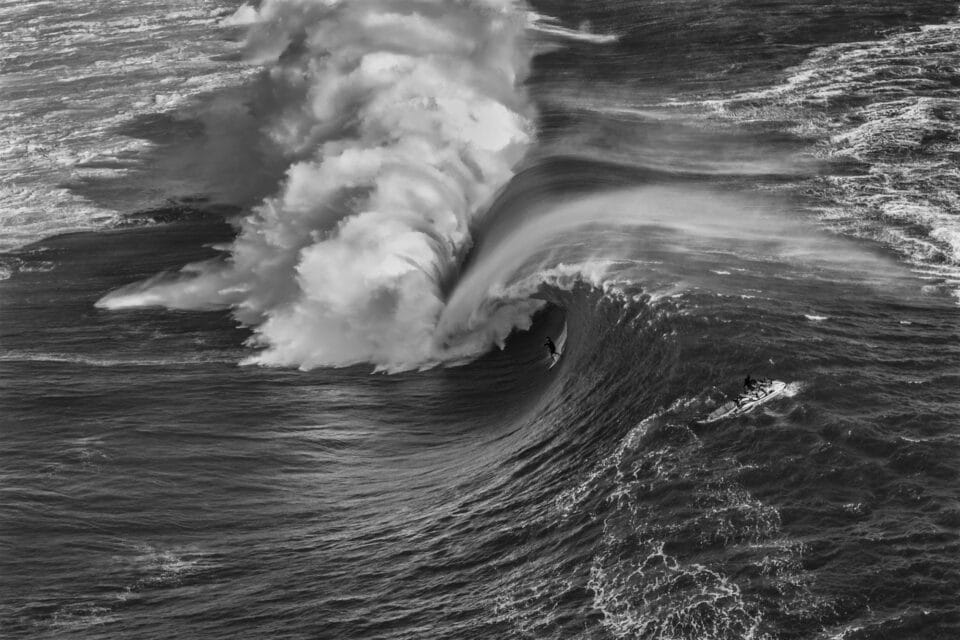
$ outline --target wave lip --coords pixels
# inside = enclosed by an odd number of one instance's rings
[[[529,59],[523,15],[509,1],[485,0],[457,3],[372,0],[360,2],[305,3],[295,0],[267,0],[253,15],[247,6],[242,20],[252,22],[247,43],[249,55],[267,65],[268,92],[279,98],[267,119],[268,134],[290,160],[283,187],[246,217],[226,262],[195,265],[180,280],[110,294],[99,303],[108,308],[153,304],[181,308],[232,306],[239,321],[254,327],[253,345],[265,348],[249,362],[307,368],[371,362],[385,369],[409,368],[438,359],[433,327],[443,305],[442,285],[470,245],[469,222],[509,179],[532,138],[532,110],[521,87]]]

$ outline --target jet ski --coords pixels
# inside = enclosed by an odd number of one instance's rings
[[[760,380],[751,389],[743,393],[735,400],[726,403],[709,414],[705,419],[698,421],[701,425],[714,423],[724,419],[746,414],[763,404],[781,395],[786,387],[786,383],[778,380]]]

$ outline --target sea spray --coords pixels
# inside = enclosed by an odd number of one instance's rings
[[[443,306],[443,285],[470,245],[469,223],[507,181],[532,140],[532,110],[522,87],[530,56],[525,34],[526,15],[508,0],[478,0],[457,3],[419,0],[365,0],[345,2],[310,0],[267,0],[258,10],[242,9],[242,20],[251,23],[247,44],[250,57],[267,66],[264,82],[275,104],[265,116],[265,132],[291,161],[282,188],[244,219],[226,260],[191,265],[175,278],[161,277],[109,294],[98,303],[107,309],[154,305],[185,309],[231,307],[239,321],[253,328],[252,344],[263,348],[250,362],[307,368],[367,362],[392,370],[436,361],[435,325]]]

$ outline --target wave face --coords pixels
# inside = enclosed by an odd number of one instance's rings
[[[530,57],[524,33],[525,15],[508,2],[311,2],[275,0],[243,15],[254,22],[248,37],[249,56],[269,66],[265,90],[278,98],[266,125],[270,138],[291,161],[282,190],[255,209],[243,222],[227,262],[190,266],[188,278],[169,282],[151,281],[106,297],[100,305],[111,308],[151,305],[196,309],[230,305],[239,321],[255,328],[253,343],[264,348],[252,362],[308,368],[370,362],[389,369],[429,364],[442,356],[433,331],[443,305],[444,285],[470,245],[470,221],[506,182],[532,140],[532,110],[521,87]]]

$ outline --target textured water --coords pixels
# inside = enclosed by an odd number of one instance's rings
[[[355,2],[342,5],[270,0],[256,10],[233,3],[2,3],[0,260],[0,636],[30,638],[951,638],[960,635],[960,338],[956,187],[957,31],[952,3],[645,3]],[[747,415],[701,427],[698,421],[737,392],[746,373],[786,381],[786,393]],[[567,329],[563,358],[551,370],[543,343]]]

